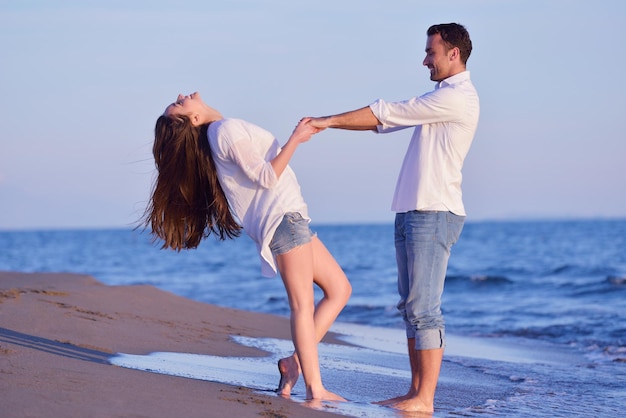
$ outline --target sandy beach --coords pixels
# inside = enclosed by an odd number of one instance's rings
[[[218,307],[189,300],[150,286],[107,286],[86,275],[0,272],[0,408],[2,417],[131,417],[317,417],[338,415],[304,406],[300,403],[245,388],[205,381],[145,372],[111,365],[108,359],[116,353],[146,354],[157,351],[193,353],[220,356],[267,356],[266,352],[237,344],[231,340],[231,335],[289,339],[289,324],[285,318]]]
[[[364,327],[353,324],[336,324],[320,346],[320,361],[326,386],[346,397],[351,402],[306,404],[300,379],[291,399],[280,398],[273,392],[279,379],[275,364],[280,355],[286,355],[292,350],[288,318],[221,307],[191,300],[148,285],[108,286],[87,275],[55,273],[30,273],[0,272],[0,416],[5,417],[294,417],[351,416],[385,418],[402,416],[399,412],[372,403],[404,392],[410,379],[403,340],[398,330]],[[538,361],[575,364],[579,361],[553,350],[541,350],[535,344],[530,348],[450,336],[436,397],[436,416],[448,416],[456,411],[483,411],[490,403],[503,401],[522,389],[509,376]],[[484,373],[485,361],[506,361],[495,368],[505,371],[507,362],[514,367],[504,374]]]
[[[149,285],[108,286],[87,275],[56,273],[30,273],[0,272],[0,417],[13,417],[301,417],[344,416],[382,418],[406,416],[389,408],[379,407],[373,402],[403,393],[410,381],[402,331],[337,322],[320,346],[320,362],[326,387],[348,398],[350,402],[306,404],[301,378],[291,399],[280,398],[274,392],[278,379],[276,360],[292,351],[288,318],[222,307],[187,299]],[[535,416],[550,416],[551,412],[539,411],[536,402],[541,402],[546,411],[565,407],[560,398],[544,394],[553,390],[550,382],[554,373],[575,382],[580,376],[573,366],[584,363],[579,355],[551,345],[513,343],[450,335],[436,396],[436,417],[491,413],[497,416],[509,416],[520,410],[519,401],[524,398]]]

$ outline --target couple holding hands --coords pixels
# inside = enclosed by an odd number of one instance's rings
[[[270,132],[244,120],[223,117],[219,111],[205,104],[198,93],[178,97],[157,120],[153,152],[158,173],[144,218],[154,237],[163,241],[163,247],[179,250],[197,247],[203,238],[213,233],[221,239],[237,237],[242,229],[255,241],[260,257],[263,276],[274,276],[279,273],[284,283],[291,311],[290,322],[295,352],[278,363],[280,375],[278,394],[288,397],[301,373],[304,379],[307,399],[342,401],[342,397],[327,390],[322,383],[317,346],[350,298],[352,288],[341,267],[309,226],[310,218],[296,177],[289,163],[298,146],[326,128],[366,130],[382,133],[413,127],[413,134],[400,171],[392,204],[396,216],[394,232],[398,270],[399,309],[405,323],[412,380],[407,393],[379,403],[404,411],[433,412],[435,392],[445,345],[444,322],[440,307],[450,249],[460,235],[466,215],[461,194],[461,169],[475,134],[479,115],[479,98],[465,66],[473,47],[468,32],[461,24],[450,23],[431,26],[428,30],[423,65],[430,69],[430,79],[436,83],[435,89],[421,96],[398,102],[377,101],[360,109],[330,116],[302,118],[282,148]],[[323,296],[316,306],[314,299],[313,284],[322,288]]]

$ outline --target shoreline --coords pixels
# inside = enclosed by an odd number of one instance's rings
[[[400,417],[401,412],[378,406],[373,402],[403,394],[410,382],[403,331],[337,322],[320,345],[320,364],[326,387],[350,400],[344,403],[305,402],[300,378],[290,400],[274,394],[280,376],[275,365],[281,355],[288,355],[293,349],[288,318],[212,305],[182,297],[150,285],[108,286],[90,276],[70,273],[25,273],[0,271],[0,391],[3,395],[0,405],[3,417],[43,416],[138,417],[182,416],[187,417],[291,417],[314,418],[337,416]],[[517,342],[477,340],[470,337],[449,337],[435,400],[435,416],[450,416],[465,411],[483,411],[495,402],[506,402],[523,380],[510,378],[535,363],[578,364],[580,359],[555,347],[523,346]]]
[[[262,357],[268,355],[265,351],[235,343],[230,336],[265,337],[290,340],[289,319],[280,317],[225,308],[190,300],[150,286],[106,286],[90,276],[70,273],[34,273],[0,272],[0,390],[3,394],[1,404],[4,417],[42,416],[80,416],[103,417],[126,416],[173,416],[198,417],[215,416],[260,417],[326,417],[339,415],[327,411],[308,408],[301,403],[271,394],[262,394],[252,389],[213,382],[145,372],[112,365],[108,360],[118,353],[147,354],[158,351],[193,353],[220,356]],[[331,334],[324,341],[340,344]],[[276,384],[279,376],[276,370]]]

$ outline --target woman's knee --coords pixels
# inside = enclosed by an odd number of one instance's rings
[[[345,300],[345,302],[347,302],[351,296],[352,292],[352,286],[351,284],[345,275],[344,274],[345,279],[343,283],[343,297]]]

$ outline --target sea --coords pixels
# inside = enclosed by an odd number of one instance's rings
[[[617,417],[626,416],[626,219],[600,219],[590,220],[467,221],[458,243],[452,248],[442,304],[448,339],[436,401],[435,417]],[[148,284],[193,300],[245,310],[284,316],[290,315],[286,295],[280,278],[262,278],[255,246],[247,236],[223,242],[209,237],[195,250],[177,252],[160,249],[145,230],[125,229],[0,231],[0,270],[27,272],[71,272],[88,274],[107,285]],[[353,295],[332,330],[344,335],[346,341],[360,348],[348,349],[332,344],[320,346],[321,368],[327,387],[353,401],[331,411],[348,416],[397,416],[387,408],[373,406],[373,401],[405,393],[410,377],[402,322],[395,306],[398,300],[392,224],[367,224],[311,225],[344,269],[353,286]],[[231,367],[221,360],[222,372],[197,376],[188,371],[185,376],[245,385],[262,390],[276,383],[275,359],[293,349],[289,342],[233,336],[236,341],[265,349],[275,355],[268,363],[240,365],[246,360],[236,359]],[[207,370],[218,370],[210,360],[195,357],[171,359],[172,353],[154,353],[150,361],[162,362],[161,372],[176,374],[183,364],[201,364],[207,360]],[[143,360],[130,353],[120,353],[119,365],[152,371],[159,368],[140,365]],[[255,382],[256,368],[268,377]]]

